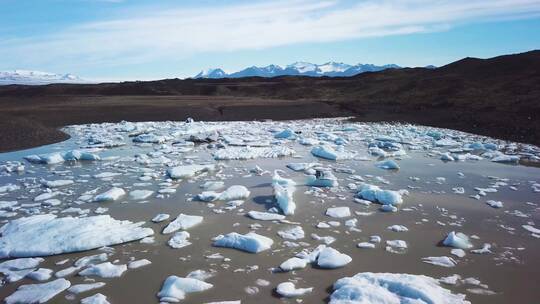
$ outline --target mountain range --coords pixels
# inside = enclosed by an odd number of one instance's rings
[[[375,72],[391,68],[396,69],[402,68],[394,64],[389,64],[380,66],[371,64],[363,64],[351,65],[343,63],[329,62],[322,64],[315,64],[307,62],[297,62],[288,65],[284,68],[278,65],[270,65],[263,67],[252,66],[239,71],[228,74],[220,68],[215,68],[202,71],[193,78],[212,78],[210,79],[227,78],[258,77],[295,76],[301,76],[320,77],[324,76],[333,77],[343,77],[352,76],[366,72]]]
[[[21,70],[13,70],[11,71],[0,71],[0,85],[15,84],[40,85],[44,84],[59,83],[86,83],[87,81],[75,75],[71,74],[58,74],[46,72],[37,71]]]

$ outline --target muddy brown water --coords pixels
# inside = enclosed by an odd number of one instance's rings
[[[184,276],[196,269],[215,270],[215,276],[206,280],[215,286],[205,292],[188,294],[183,303],[202,303],[215,301],[240,300],[244,303],[295,303],[298,299],[280,299],[273,289],[281,282],[293,280],[298,288],[314,287],[313,292],[299,298],[305,303],[326,303],[332,290],[332,284],[339,278],[362,272],[383,272],[421,274],[437,278],[454,274],[477,278],[497,294],[483,295],[470,293],[467,289],[476,287],[471,285],[443,286],[457,293],[464,293],[472,303],[537,303],[540,298],[540,242],[520,226],[530,221],[538,223],[540,216],[539,208],[526,202],[538,203],[539,194],[532,191],[529,182],[540,178],[540,168],[498,164],[487,161],[444,163],[421,152],[413,152],[398,162],[402,168],[396,172],[376,168],[373,161],[352,160],[336,162],[325,161],[311,156],[306,148],[297,148],[302,158],[261,159],[221,162],[229,166],[221,173],[226,186],[238,184],[249,188],[251,195],[242,206],[218,215],[211,210],[225,206],[221,201],[212,208],[206,203],[188,200],[201,191],[200,186],[204,181],[217,179],[212,174],[177,183],[177,193],[163,199],[150,198],[144,205],[128,199],[107,203],[85,203],[74,207],[87,208],[106,207],[113,218],[147,222],[146,226],[155,229],[155,244],[143,244],[136,242],[113,246],[114,253],[108,260],[126,264],[130,258],[151,260],[151,265],[125,272],[120,278],[106,279],[89,277],[93,280],[106,283],[105,287],[73,296],[65,291],[47,303],[77,303],[80,299],[99,292],[105,295],[111,303],[158,303],[156,295],[168,275]],[[288,162],[316,161],[330,166],[352,168],[367,181],[376,182],[364,175],[382,176],[389,181],[389,185],[380,184],[383,188],[398,189],[413,186],[399,213],[380,213],[377,203],[366,207],[353,202],[354,192],[344,188],[335,193],[325,188],[325,199],[305,193],[310,187],[299,185],[294,195],[298,210],[286,220],[299,223],[306,233],[306,238],[297,241],[309,243],[311,249],[321,243],[310,238],[311,233],[338,239],[331,246],[352,257],[352,262],[341,269],[325,270],[310,266],[304,269],[286,273],[276,273],[271,270],[301,250],[302,246],[294,248],[286,247],[276,232],[291,226],[283,223],[252,220],[244,215],[249,210],[264,211],[273,204],[271,175],[250,175],[248,170],[258,165],[265,170],[283,169],[300,184],[304,181],[304,174],[285,169]],[[423,263],[421,258],[431,256],[450,256],[450,248],[440,246],[440,242],[452,230],[480,237],[472,241],[477,249],[484,243],[492,244],[492,254],[468,254],[459,259],[456,267],[446,268]],[[189,230],[192,245],[179,249],[171,249],[166,244],[170,236],[159,233],[169,221],[155,224],[149,220],[159,213],[169,213],[172,219],[180,213],[205,216],[203,223]],[[233,249],[212,247],[212,237],[231,232],[247,233],[253,229],[249,226],[256,223],[262,226],[255,231],[274,240],[273,248],[255,255]],[[342,224],[347,219],[332,219],[324,215],[327,207],[348,205],[352,212],[373,212],[369,215],[354,215],[362,232],[351,231]],[[138,166],[128,162],[122,166],[110,167],[105,163],[97,165],[90,163],[58,165],[55,170],[69,169],[75,177],[100,171],[123,170]],[[122,183],[127,188],[137,181],[138,175],[129,172],[108,182],[91,178],[63,202],[70,202],[83,192],[98,186],[106,187],[112,183]],[[79,257],[100,253],[100,249],[48,257],[40,266],[58,271],[69,266]],[[506,178],[519,189],[514,191],[505,186],[478,201],[468,196],[477,193],[473,187],[486,187],[494,181],[487,176]],[[409,247],[405,254],[396,254],[385,251],[384,241],[396,239],[406,240]],[[358,249],[355,244],[368,240],[370,235],[380,235],[383,241],[374,249]],[[0,287],[0,300],[12,293],[19,285],[36,283],[25,279]],[[340,220],[342,226],[330,229],[316,229],[318,221]],[[37,177],[53,177],[42,165],[28,165],[26,170],[35,170]],[[488,199],[504,201],[504,208],[494,210],[484,203]],[[28,174],[0,177],[0,185],[15,181]],[[132,154],[131,147],[109,150],[110,155]],[[73,284],[88,282],[89,278],[73,275],[66,277]],[[393,232],[386,228],[394,224],[406,225],[408,232]],[[351,181],[348,174],[336,173],[343,188]],[[518,209],[531,217],[522,219],[506,212]],[[19,203],[28,202],[21,198],[26,194],[19,192],[0,199],[19,198]],[[158,190],[162,177],[143,189]],[[452,187],[465,187],[465,195],[453,194]],[[231,261],[206,258],[218,252]],[[203,152],[196,155],[199,161],[209,160],[209,155]],[[259,286],[255,283],[258,278],[271,282],[268,286]],[[259,292],[252,295],[245,291],[246,287],[257,287]],[[4,160],[27,153],[2,154]],[[54,264],[67,258],[71,261],[60,266]],[[438,184],[436,177],[444,177],[446,181]],[[510,232],[500,225],[516,228]],[[67,147],[73,143],[65,143],[59,147]],[[410,180],[412,176],[419,177],[418,181]],[[250,266],[259,266],[254,271]]]

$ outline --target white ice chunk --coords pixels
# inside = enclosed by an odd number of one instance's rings
[[[186,230],[191,228],[203,222],[203,217],[201,216],[188,215],[184,214],[179,214],[174,221],[171,222],[164,228],[163,233],[166,234],[174,232],[181,229]]]
[[[357,154],[353,152],[348,152],[343,150],[343,146],[338,146],[337,150],[327,145],[322,145],[324,146],[320,146],[314,147],[311,151],[311,153],[315,156],[326,159],[333,160],[341,160],[352,159]]]
[[[53,213],[21,218],[11,221],[0,229],[1,234],[0,241],[0,258],[43,256],[88,250],[138,240],[153,234],[153,229],[141,227],[145,222],[134,223],[127,221],[118,221],[108,215],[102,215],[79,218],[68,217],[58,218]]]
[[[233,248],[245,251],[252,253],[257,253],[266,250],[270,249],[273,243],[273,240],[267,237],[251,232],[244,235],[233,232],[225,235],[220,235],[215,238],[213,245],[219,247],[226,247]]]
[[[351,257],[345,254],[341,253],[335,249],[330,247],[325,247],[319,254],[317,260],[317,265],[322,268],[338,268],[342,267],[346,265],[352,261]]]
[[[426,257],[422,258],[422,261],[426,263],[432,264],[437,266],[446,267],[452,267],[456,266],[457,262],[452,258],[447,256],[440,256],[438,257]]]
[[[187,165],[174,167],[167,170],[167,174],[174,179],[180,179],[191,178],[204,172],[215,171],[217,167],[213,164],[209,164],[205,165]]]
[[[188,241],[190,234],[186,231],[181,231],[175,233],[168,242],[168,245],[173,248],[177,249],[185,247],[191,245],[192,243]]]
[[[81,304],[110,304],[110,302],[108,302],[106,296],[100,293],[99,293],[92,296],[81,299]]]
[[[313,288],[312,287],[308,288],[296,288],[294,284],[291,282],[283,282],[278,285],[276,289],[277,293],[284,297],[298,297],[304,295],[304,294],[312,292]]]
[[[285,216],[280,214],[274,213],[265,212],[253,211],[249,211],[247,214],[250,218],[258,220],[269,221],[277,220],[281,220],[285,219]]]
[[[157,295],[160,299],[160,302],[178,302],[184,299],[187,293],[199,292],[204,291],[213,287],[213,285],[197,279],[191,278],[185,278],[179,277],[172,275],[174,276],[170,276],[165,280],[161,289]]]
[[[465,295],[459,294],[454,294],[449,290],[441,287],[436,279],[427,276],[393,273],[374,273],[366,272],[356,274],[355,276],[342,278],[335,282],[333,286],[334,291],[331,295],[329,304],[389,304],[412,303],[451,304],[470,304],[470,302],[465,300]]]
[[[5,304],[40,303],[44,303],[48,301],[58,294],[70,287],[70,282],[65,279],[58,279],[53,281],[45,283],[39,284],[35,284],[23,285],[19,286],[15,292],[9,296],[5,298]]]
[[[106,285],[106,283],[101,282],[97,282],[95,283],[87,283],[72,285],[67,291],[75,294],[77,294],[81,293],[100,288]]]
[[[154,192],[155,191],[147,190],[134,190],[129,193],[130,198],[134,200],[143,200],[149,198]]]
[[[125,192],[122,188],[114,187],[109,190],[96,196],[92,199],[96,202],[100,202],[115,201],[126,194]]]
[[[351,213],[349,207],[335,207],[331,208],[327,208],[325,215],[335,218],[342,218],[351,216]]]
[[[296,184],[293,180],[281,177],[276,169],[272,181],[273,190],[274,194],[277,204],[282,211],[284,215],[290,215],[294,214],[296,208],[296,204],[294,201],[293,195],[296,189]]]
[[[302,269],[305,268],[310,261],[309,260],[296,257],[294,257],[289,259],[282,263],[279,267],[284,271],[290,271],[298,269]]]
[[[99,264],[95,265],[91,265],[91,266],[79,272],[79,275],[84,276],[97,276],[103,278],[112,278],[119,277],[127,270],[127,266],[125,264],[117,265],[113,264],[109,262]]]
[[[446,246],[462,249],[469,249],[473,247],[472,243],[470,241],[468,236],[462,233],[457,233],[453,231],[451,231],[443,241],[443,244]]]

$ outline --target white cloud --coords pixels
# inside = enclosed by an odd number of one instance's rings
[[[46,36],[11,39],[0,42],[0,58],[5,58],[22,66],[29,66],[62,62],[81,66],[143,63],[161,58],[179,58],[202,52],[225,52],[250,49],[258,49],[302,43],[330,42],[378,36],[399,35],[444,30],[458,24],[498,19],[512,19],[536,16],[540,13],[540,0],[433,0],[411,0],[407,1],[387,0],[366,0],[354,4],[320,0],[316,1],[297,0],[213,7],[148,11],[137,13],[119,19],[80,24]]]

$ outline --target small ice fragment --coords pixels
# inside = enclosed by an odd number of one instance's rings
[[[330,247],[325,247],[319,254],[317,260],[317,265],[322,268],[338,268],[342,267],[346,265],[352,261],[351,257],[345,254],[341,253],[335,249]]]
[[[445,256],[441,256],[439,257],[426,257],[422,258],[422,261],[426,263],[432,264],[437,266],[446,267],[452,267],[456,266],[457,263],[453,258]]]
[[[462,233],[457,233],[453,231],[451,231],[443,241],[443,244],[446,246],[463,249],[469,249],[473,247],[472,243],[470,241],[468,236]]]
[[[273,240],[267,237],[251,232],[244,235],[233,232],[225,235],[220,235],[215,238],[213,245],[219,247],[226,247],[233,248],[245,251],[252,253],[257,253],[266,250],[270,249],[273,243]]]
[[[109,262],[99,264],[95,265],[91,265],[90,267],[83,270],[79,272],[79,275],[84,276],[97,276],[103,278],[112,278],[119,277],[127,270],[127,266],[122,264],[123,265],[116,265]]]
[[[296,288],[294,284],[291,282],[283,282],[278,285],[276,289],[277,293],[284,297],[298,297],[304,295],[304,294],[312,292],[313,288]]]
[[[172,275],[174,276],[170,276],[165,280],[161,289],[157,295],[161,302],[178,302],[184,299],[187,293],[199,292],[204,291],[213,287],[213,285],[197,279],[191,278],[185,278],[179,277]]]
[[[110,304],[110,302],[108,302],[106,296],[100,293],[96,293],[98,294],[81,299],[80,303],[83,304]]]
[[[203,222],[203,217],[201,216],[188,215],[184,214],[179,214],[175,220],[171,222],[164,228],[163,232],[164,234],[168,234],[176,231],[182,229],[182,230],[186,230],[191,228]]]
[[[290,271],[298,269],[302,269],[305,268],[310,261],[308,260],[296,257],[294,257],[289,259],[282,263],[279,267],[284,271]]]
[[[351,215],[349,207],[335,207],[331,208],[327,208],[325,215],[335,218],[342,218],[351,216]]]
[[[94,197],[94,202],[98,202],[115,201],[126,194],[124,190],[121,188],[114,187],[109,190]]]

